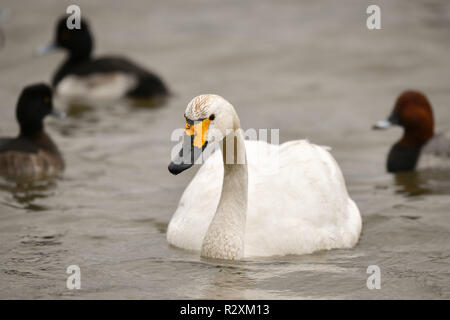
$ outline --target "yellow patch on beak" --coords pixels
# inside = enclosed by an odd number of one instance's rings
[[[190,135],[188,136],[192,136],[194,133],[194,125],[191,125],[187,123],[185,125],[185,131],[184,129],[185,134]]]
[[[193,145],[198,148],[202,148],[206,141],[207,134],[210,122],[210,120],[209,119],[205,119],[200,122],[194,124],[194,125],[186,123],[184,133],[185,131],[185,134],[190,136],[194,135],[194,138]]]

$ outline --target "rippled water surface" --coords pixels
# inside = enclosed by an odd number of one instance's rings
[[[18,184],[0,180],[0,298],[235,298],[289,299],[318,298],[450,298],[450,171],[431,171],[394,176],[384,172],[386,152],[401,133],[399,129],[383,132],[370,131],[371,124],[387,116],[397,95],[406,88],[417,88],[427,93],[434,107],[438,130],[450,130],[450,3],[446,1],[375,1],[382,7],[382,30],[370,31],[365,28],[367,1],[259,1],[253,5],[240,1],[141,1],[78,2],[96,37],[96,54],[111,53],[124,54],[162,75],[176,95],[164,107],[147,109],[120,104],[76,113],[62,121],[48,119],[47,129],[65,155],[67,169],[62,179]],[[168,173],[167,166],[174,143],[170,139],[171,130],[183,126],[183,110],[192,97],[203,92],[218,93],[231,101],[237,110],[244,128],[280,128],[281,142],[305,137],[316,143],[330,146],[344,173],[350,194],[360,208],[363,218],[363,230],[359,244],[354,249],[319,252],[311,255],[252,259],[236,263],[220,263],[199,258],[198,254],[169,247],[165,238],[167,225],[182,193],[196,169],[175,177]],[[0,50],[0,132],[2,136],[15,134],[14,106],[23,85],[38,81],[48,81],[64,54],[56,53],[38,58],[32,57],[32,49],[49,41],[53,34],[53,23],[71,2],[3,0],[0,7],[10,9],[9,20],[1,22],[5,40]],[[66,290],[66,267],[73,264],[81,266],[82,290]],[[381,268],[382,290],[367,290],[367,266],[376,264]]]

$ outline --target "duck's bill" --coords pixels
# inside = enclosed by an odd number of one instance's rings
[[[176,175],[186,170],[193,166],[195,162],[200,156],[205,149],[208,143],[206,140],[210,119],[203,119],[196,121],[192,121],[186,118],[186,123],[184,131],[183,138],[182,148],[175,158],[169,165],[168,169],[172,174]]]
[[[378,122],[373,126],[374,131],[375,130],[382,130],[390,128],[395,124],[388,120],[383,120]]]
[[[55,118],[60,119],[64,119],[66,117],[66,113],[64,112],[59,111],[55,110],[54,109],[50,115]]]
[[[6,9],[0,9],[0,22],[4,22],[4,21],[8,20],[10,12],[10,9],[8,8],[4,8]]]
[[[51,52],[55,50],[56,49],[56,45],[52,43],[52,44],[47,45],[38,47],[35,51],[35,55],[37,56],[41,56]]]

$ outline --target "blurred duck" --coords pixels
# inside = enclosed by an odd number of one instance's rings
[[[303,140],[292,141],[279,145],[268,144],[264,141],[244,141],[240,128],[240,121],[233,106],[220,96],[208,94],[196,97],[188,105],[185,112],[186,122],[182,148],[169,165],[169,172],[177,174],[191,167],[201,154],[209,154],[213,145],[221,147],[207,159],[184,192],[168,227],[167,238],[170,244],[184,249],[200,251],[202,257],[235,260],[252,256],[267,256],[310,253],[319,250],[353,247],[358,241],[361,228],[361,217],[357,206],[348,195],[344,179],[338,164],[326,149]]]
[[[421,169],[425,168],[450,167],[450,132],[446,132],[439,134],[435,134],[433,113],[431,105],[427,98],[423,93],[416,91],[405,91],[398,97],[393,110],[391,114],[387,120],[380,121],[374,125],[373,129],[386,129],[396,125],[401,126],[404,130],[403,137],[396,143],[392,147],[388,155],[387,164],[387,170],[390,172],[396,172],[411,171],[417,168]]]
[[[80,29],[67,29],[65,16],[58,21],[56,28],[56,34],[54,42],[48,46],[38,49],[37,55],[41,55],[57,49],[63,49],[68,52],[68,56],[53,76],[52,83],[57,95],[69,103],[84,103],[89,104],[99,102],[110,102],[126,97],[139,100],[159,101],[169,95],[169,90],[159,77],[123,57],[112,57],[92,58],[94,43],[87,21],[81,20]]]
[[[44,118],[48,115],[63,116],[53,110],[52,99],[52,93],[50,87],[45,84],[34,84],[24,88],[19,98],[16,110],[16,115],[20,128],[20,132],[17,138],[0,138],[0,175],[12,178],[33,178],[46,177],[58,174],[64,169],[64,161],[57,147],[44,130]]]

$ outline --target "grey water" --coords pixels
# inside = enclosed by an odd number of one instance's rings
[[[443,0],[375,1],[381,8],[382,30],[366,29],[366,7],[374,1],[348,0],[295,1],[291,0],[247,2],[232,0],[97,2],[81,0],[77,2],[96,37],[95,53],[124,55],[160,74],[175,94],[166,105],[158,108],[137,108],[123,103],[95,109],[60,120],[47,119],[47,129],[65,156],[67,169],[60,179],[23,184],[0,180],[0,299],[367,299],[450,299],[450,171],[428,171],[398,175],[386,174],[384,164],[389,148],[401,134],[400,129],[376,133],[369,128],[376,121],[387,117],[399,92],[411,88],[427,93],[433,106],[438,130],[450,130],[450,2]],[[173,177],[167,170],[171,149],[177,143],[170,140],[171,131],[184,125],[183,111],[190,99],[201,93],[217,93],[229,100],[236,108],[243,128],[280,128],[280,142],[305,138],[317,144],[330,146],[343,171],[349,192],[362,213],[363,229],[359,243],[353,249],[324,251],[308,255],[248,259],[240,262],[223,262],[201,259],[197,253],[170,247],[166,240],[166,228],[180,197],[196,170]],[[0,136],[13,135],[18,131],[14,116],[15,103],[23,86],[38,81],[48,81],[63,58],[63,52],[35,58],[32,51],[53,38],[55,20],[64,13],[70,1],[24,1],[2,0],[0,8],[9,8],[8,19],[0,24],[4,37],[0,52]],[[69,290],[66,286],[68,265],[78,265],[81,270],[81,290]],[[368,265],[378,265],[381,271],[381,289],[369,290],[366,284]]]

